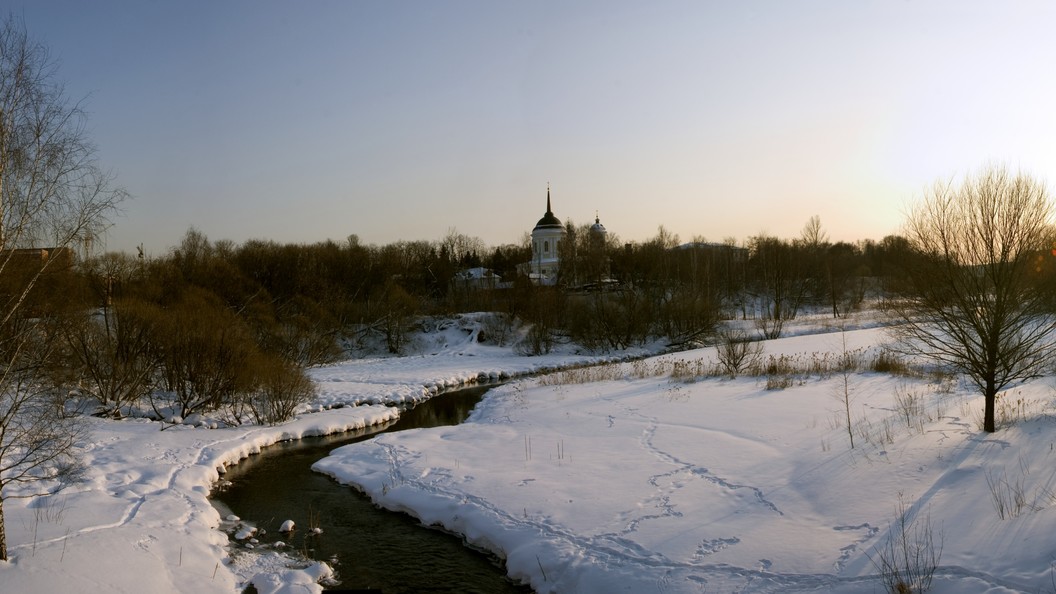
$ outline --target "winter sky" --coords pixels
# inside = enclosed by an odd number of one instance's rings
[[[608,229],[626,241],[646,240],[662,225],[683,238],[746,238],[761,232],[792,238],[815,213],[833,240],[878,239],[899,229],[906,206],[936,179],[960,176],[990,162],[1003,162],[1056,184],[1056,37],[1052,34],[1056,5],[1040,2],[915,1],[575,2],[546,1],[294,2],[261,1],[185,2],[17,0],[11,11],[56,57],[70,96],[83,99],[101,161],[133,196],[107,237],[108,248],[162,254],[193,225],[212,239],[312,242],[357,234],[364,243],[440,238],[453,228],[493,245],[518,242],[543,213],[549,181],[556,216],[585,224],[598,212]]]

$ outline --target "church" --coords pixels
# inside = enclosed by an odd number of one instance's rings
[[[558,275],[560,268],[560,258],[559,249],[566,236],[566,231],[564,225],[553,213],[551,201],[550,189],[548,184],[547,191],[546,210],[544,215],[536,224],[531,233],[532,260],[528,263],[529,276],[535,284],[544,285],[555,285],[558,280]],[[597,240],[603,244],[607,232],[600,222],[600,218],[596,216],[595,221],[590,230],[592,240]]]
[[[550,190],[548,185],[546,209],[544,216],[540,219],[531,232],[532,248],[532,258],[529,265],[530,271],[529,277],[537,284],[550,285],[556,284],[559,267],[558,247],[566,234],[563,224],[552,212]]]

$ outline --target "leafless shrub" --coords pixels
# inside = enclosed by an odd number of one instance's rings
[[[57,327],[65,342],[65,352],[69,355],[63,359],[71,375],[76,376],[81,393],[97,400],[100,414],[119,418],[151,391],[156,384],[160,362],[158,350],[152,342],[152,337],[159,318],[156,306],[134,299],[116,300],[97,314],[83,311],[73,312],[57,321]]]
[[[502,312],[496,312],[483,316],[481,323],[481,342],[491,342],[499,346],[506,346],[513,334],[515,318],[510,314]]]
[[[941,532],[936,540],[929,513],[922,518],[918,516],[911,518],[903,497],[899,494],[896,520],[891,526],[886,540],[869,555],[870,561],[879,573],[885,589],[890,594],[921,594],[929,590],[942,553],[943,539]]]
[[[1010,481],[1003,472],[1000,477],[995,478],[990,470],[986,470],[985,476],[992,503],[998,516],[1002,520],[1019,517],[1024,510],[1034,511],[1033,506],[1028,506],[1026,490],[1022,476]]]
[[[315,394],[315,385],[300,367],[290,364],[281,358],[261,355],[253,365],[258,384],[247,396],[248,406],[257,424],[277,424],[291,419],[299,407],[311,401]]]
[[[681,287],[671,291],[660,307],[658,324],[673,344],[686,344],[699,339],[714,329],[718,314],[718,304],[703,292],[693,287]]]
[[[152,395],[152,406],[159,417],[166,417],[160,407],[171,406],[173,415],[184,418],[193,413],[211,411],[231,402],[235,395],[245,392],[252,382],[252,374],[248,372],[251,360],[259,351],[244,323],[233,313],[215,301],[215,297],[204,292],[188,290],[181,301],[171,306],[156,328],[154,342],[162,351],[164,393]]]
[[[915,426],[920,427],[926,414],[926,407],[921,394],[905,385],[899,385],[895,387],[895,405],[900,418],[905,421],[906,427],[912,430]]]
[[[625,349],[633,345],[644,343],[649,337],[654,314],[649,297],[639,290],[626,288],[618,291],[608,292],[598,292],[566,299],[565,326],[571,339],[589,350],[599,352]]]
[[[555,343],[553,331],[546,325],[537,323],[532,325],[527,331],[524,337],[516,344],[515,349],[518,354],[530,356],[536,356],[549,353],[552,349]]]
[[[862,442],[873,446],[880,447],[894,443],[895,434],[892,422],[888,417],[875,422],[867,417],[863,417],[854,422],[854,434],[859,436]]]
[[[755,319],[755,327],[759,329],[764,339],[771,340],[779,338],[783,331],[784,319],[777,317],[763,316]]]
[[[298,296],[280,307],[274,323],[266,325],[261,331],[260,343],[265,349],[279,354],[286,359],[306,367],[321,365],[334,362],[340,358],[342,353],[337,340],[337,333],[334,329],[337,325],[328,309],[320,304],[303,296]]]
[[[747,369],[757,364],[762,354],[762,345],[757,342],[753,342],[745,332],[725,330],[719,333],[719,341],[716,347],[716,351],[719,364],[724,372],[731,377],[735,377]]]
[[[391,354],[402,354],[407,344],[412,324],[420,308],[418,299],[394,281],[390,281],[382,288],[375,300],[379,307],[382,319],[380,324],[384,331],[386,346]]]

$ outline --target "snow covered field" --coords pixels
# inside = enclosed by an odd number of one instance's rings
[[[1056,555],[1056,417],[1052,417],[1053,381],[1036,381],[1009,391],[1001,412],[1013,424],[990,436],[976,426],[983,400],[960,386],[860,372],[847,377],[857,447],[851,450],[842,399],[844,375],[799,377],[788,388],[767,390],[767,378],[711,379],[686,383],[647,375],[646,362],[598,375],[617,378],[594,382],[579,372],[516,383],[494,390],[465,425],[396,433],[341,448],[314,467],[362,489],[383,506],[415,514],[426,524],[440,524],[505,557],[509,574],[541,592],[883,592],[874,563],[903,502],[911,540],[927,529],[940,556],[932,592],[1053,592]],[[886,341],[883,329],[777,339],[765,345],[767,352],[811,360],[848,349],[869,349]],[[714,356],[711,349],[667,356],[683,360]]]
[[[260,592],[301,592],[322,590],[313,583],[328,570],[316,566],[303,571],[284,571],[282,560],[274,554],[256,559],[229,555],[227,534],[218,530],[223,519],[206,497],[220,475],[218,470],[281,440],[341,432],[396,419],[399,410],[379,403],[419,401],[441,390],[486,378],[535,372],[542,369],[608,360],[566,352],[540,357],[519,357],[509,349],[477,343],[478,324],[471,318],[446,323],[419,339],[421,352],[416,356],[357,360],[311,371],[320,388],[318,401],[295,421],[276,427],[249,426],[221,429],[179,426],[160,431],[163,424],[141,420],[89,419],[91,441],[80,449],[88,468],[86,480],[53,496],[39,499],[9,498],[4,505],[10,561],[0,564],[0,592],[156,593],[167,592],[234,592],[259,571],[254,582]],[[275,532],[283,519],[278,519],[275,526],[261,527]],[[17,497],[18,491],[4,492]]]
[[[961,385],[860,372],[847,377],[857,447],[851,450],[842,416],[844,375],[796,376],[785,389],[767,390],[767,377],[678,381],[657,373],[676,361],[713,358],[715,349],[703,349],[636,362],[513,382],[491,392],[466,425],[388,434],[340,449],[317,468],[361,487],[380,503],[447,527],[506,557],[509,572],[541,592],[687,592],[884,591],[869,556],[886,540],[901,499],[914,526],[929,526],[942,549],[932,592],[1053,592],[1056,588],[1052,566],[1056,558],[1056,420],[1053,416],[1053,377],[1009,390],[1001,410],[1013,424],[989,436],[975,426],[983,401]],[[397,411],[377,404],[328,408],[337,404],[412,401],[477,378],[515,374],[589,362],[592,358],[567,351],[544,357],[519,357],[508,349],[478,344],[471,328],[457,325],[437,329],[417,356],[352,361],[313,371],[321,395],[312,412],[282,427],[170,428],[144,421],[91,420],[93,440],[83,448],[90,469],[86,482],[47,499],[9,499],[4,503],[12,561],[0,565],[0,592],[231,592],[270,564],[253,582],[264,592],[310,591],[326,567],[284,572],[273,552],[246,566],[247,557],[231,558],[219,514],[206,499],[220,468],[279,440],[383,422]],[[872,349],[885,341],[885,333],[866,324],[845,333],[804,334],[766,343],[766,351],[808,362],[845,349]]]

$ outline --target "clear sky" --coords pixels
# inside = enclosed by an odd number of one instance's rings
[[[213,240],[258,238],[307,243],[357,234],[364,243],[441,238],[452,228],[493,245],[518,242],[543,214],[548,181],[558,218],[591,223],[597,210],[607,228],[627,242],[649,239],[661,224],[684,239],[743,239],[761,232],[793,238],[814,214],[833,240],[878,239],[899,229],[906,206],[937,178],[960,177],[991,161],[1009,164],[1056,184],[1056,5],[1048,2],[876,1],[465,1],[382,2],[17,0],[12,10],[33,37],[50,47],[71,96],[84,99],[101,162],[133,196],[106,239],[110,249],[164,253],[193,225]]]

